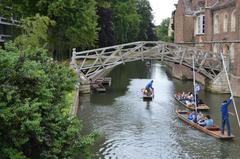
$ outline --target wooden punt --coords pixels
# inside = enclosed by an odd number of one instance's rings
[[[99,78],[95,80],[96,83],[100,83],[104,86],[106,86],[110,87],[111,85],[111,77],[107,77],[103,78]]]
[[[195,128],[207,134],[216,138],[225,140],[232,139],[235,137],[234,135],[228,136],[226,131],[224,132],[224,136],[222,133],[221,135],[221,131],[219,127],[215,125],[212,127],[208,128],[198,125],[200,124],[195,123],[192,121],[188,119],[189,112],[180,110],[177,110],[176,112],[178,117],[185,122],[190,125],[190,126]]]
[[[145,92],[145,90],[144,88],[142,92],[143,94],[143,100],[152,100],[154,97],[154,93],[153,92],[149,93],[149,94]]]
[[[183,102],[180,100],[179,99],[176,94],[174,96],[176,100],[188,109],[191,110],[195,110],[195,105],[194,104],[190,104],[188,105]],[[209,110],[210,109],[208,105],[204,104],[199,104],[197,108],[197,109],[201,111],[205,110]]]
[[[102,92],[106,92],[106,88],[101,84],[97,83],[91,83],[90,85],[92,90],[93,90],[100,93]]]

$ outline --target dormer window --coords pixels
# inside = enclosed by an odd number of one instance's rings
[[[205,15],[200,15],[196,17],[196,24],[195,22],[196,26],[195,34],[204,34],[205,32]]]

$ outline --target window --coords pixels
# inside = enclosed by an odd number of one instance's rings
[[[199,15],[198,17],[197,15],[196,22],[196,32],[194,33],[199,34],[204,34],[205,32],[205,16],[203,15]]]
[[[236,11],[235,9],[232,13],[231,18],[231,31],[234,32],[236,31]]]
[[[228,31],[228,14],[226,14],[228,13],[224,14],[224,18],[223,27],[223,31],[226,32]]]
[[[217,13],[214,17],[214,33],[216,34],[220,32],[219,21],[219,16]]]
[[[232,43],[230,49],[230,59],[231,63],[234,63],[234,54],[235,50],[234,43]]]

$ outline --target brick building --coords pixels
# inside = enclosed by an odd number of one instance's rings
[[[229,55],[230,61],[229,65],[230,67],[230,79],[232,84],[240,84],[240,43],[237,41],[240,41],[240,0],[179,0],[176,6],[176,10],[174,18],[175,20],[175,38],[175,43],[180,43],[191,42],[195,43],[194,46],[199,47],[215,52],[221,52],[226,55]],[[240,96],[240,88],[235,88],[234,93]]]

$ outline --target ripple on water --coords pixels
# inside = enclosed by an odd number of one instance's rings
[[[160,65],[155,65],[149,77],[154,79],[155,96],[153,101],[147,103],[142,100],[142,94],[141,90],[150,79],[134,79],[131,75],[130,83],[126,83],[126,91],[122,94],[118,96],[112,96],[109,94],[102,95],[96,102],[87,103],[80,113],[80,116],[83,121],[84,125],[87,125],[87,129],[96,130],[100,132],[104,137],[104,141],[99,143],[96,153],[96,158],[112,159],[195,159],[216,158],[225,159],[229,158],[236,159],[240,158],[240,151],[239,137],[236,142],[223,142],[221,141],[189,127],[176,117],[175,109],[184,108],[176,102],[173,96],[176,90],[186,89],[190,90],[192,86],[191,81],[188,88],[185,81],[185,83],[177,81],[174,82],[169,80]],[[121,73],[121,77],[129,78],[125,72]],[[216,120],[216,115],[212,114]],[[220,110],[212,110],[216,112]],[[214,102],[215,97],[212,97]],[[98,100],[102,98],[103,101]],[[112,102],[105,102],[109,100]],[[105,103],[112,103],[109,105]]]

